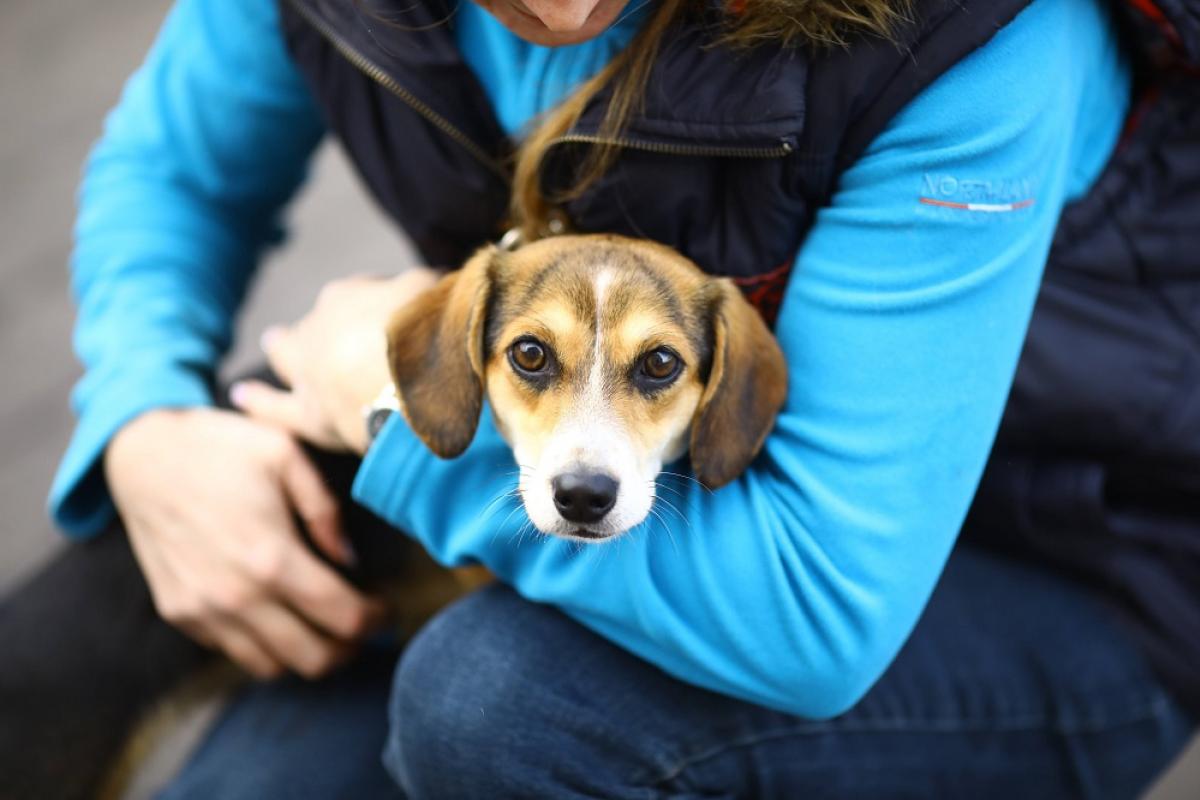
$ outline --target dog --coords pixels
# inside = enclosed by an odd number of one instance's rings
[[[480,249],[467,263],[395,313],[388,327],[388,356],[401,412],[414,432],[438,456],[453,459],[467,449],[474,436],[486,396],[497,427],[520,465],[518,490],[530,522],[545,534],[591,543],[612,539],[642,524],[655,503],[658,477],[664,466],[688,453],[696,480],[715,491],[743,473],[759,451],[786,397],[786,363],[772,332],[730,279],[711,277],[677,252],[655,243],[612,235],[561,235],[538,240],[509,252],[493,245]]]

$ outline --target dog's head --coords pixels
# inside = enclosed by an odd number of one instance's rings
[[[512,252],[486,247],[455,272],[397,312],[388,329],[390,363],[404,415],[415,433],[440,457],[454,457],[472,441],[486,392],[500,431],[512,447],[520,469],[519,490],[531,522],[543,532],[590,542],[614,536],[642,522],[651,510],[661,467],[689,451],[696,479],[712,489],[730,482],[750,464],[771,428],[786,391],[786,364],[775,340],[759,316],[729,280],[711,278],[673,250],[652,243],[613,236],[560,236],[539,241]]]

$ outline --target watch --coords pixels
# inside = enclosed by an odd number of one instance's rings
[[[392,414],[400,410],[399,400],[394,385],[389,382],[381,390],[372,403],[364,407],[362,413],[367,436],[367,447],[372,444]]]

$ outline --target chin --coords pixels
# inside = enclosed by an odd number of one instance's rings
[[[598,37],[614,22],[627,5],[626,0],[601,0],[583,24],[571,30],[552,30],[541,19],[509,0],[482,0],[478,3],[515,35],[526,41],[540,46],[557,47],[578,44]]]

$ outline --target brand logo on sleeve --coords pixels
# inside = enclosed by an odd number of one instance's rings
[[[950,175],[940,175],[925,173],[923,184],[923,192],[918,201],[924,205],[968,212],[989,213],[1009,213],[1031,207],[1035,204],[1032,183],[1029,179],[992,180],[963,179]]]

